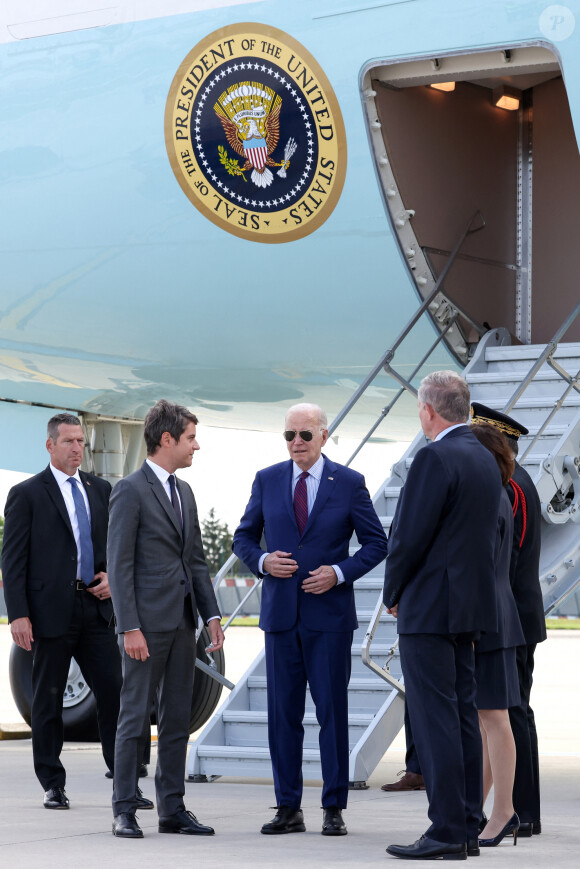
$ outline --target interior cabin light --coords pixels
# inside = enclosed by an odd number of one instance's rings
[[[502,85],[492,90],[492,102],[496,107],[510,111],[515,111],[519,109],[522,95],[520,91],[515,88],[506,85]]]
[[[445,92],[451,92],[455,90],[456,84],[453,80],[453,82],[438,82],[429,84],[428,86],[434,89]]]

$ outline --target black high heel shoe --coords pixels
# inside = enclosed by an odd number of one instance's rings
[[[496,847],[508,834],[513,834],[513,845],[517,845],[517,839],[520,823],[518,815],[515,813],[506,824],[499,834],[493,838],[485,839],[479,839],[479,847]]]

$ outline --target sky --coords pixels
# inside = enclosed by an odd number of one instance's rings
[[[281,433],[277,434],[205,427],[200,423],[197,428],[200,450],[195,454],[191,469],[182,470],[177,473],[190,484],[196,497],[200,520],[204,520],[212,506],[219,521],[227,523],[231,531],[235,530],[249,498],[252,482],[257,470],[288,458],[287,448]],[[389,474],[391,465],[398,460],[406,448],[407,443],[393,444],[367,444],[351,466],[365,475],[367,486],[372,497]],[[334,462],[345,463],[356,447],[357,441],[339,437],[337,444],[331,439],[323,450]],[[14,472],[0,471],[0,515],[3,514],[5,501],[10,487],[30,475]]]

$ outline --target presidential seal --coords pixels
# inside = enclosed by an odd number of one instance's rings
[[[196,46],[183,61],[170,87],[165,114],[165,140],[171,166],[183,191],[200,212],[218,226],[238,236],[260,242],[279,243],[303,237],[317,229],[332,213],[343,187],[347,160],[346,135],[337,99],[323,71],[306,49],[286,34],[267,25],[239,24],[216,31]]]

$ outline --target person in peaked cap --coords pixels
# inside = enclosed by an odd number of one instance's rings
[[[514,807],[520,819],[519,837],[541,833],[538,746],[534,715],[530,702],[536,644],[546,639],[546,628],[541,588],[539,580],[539,564],[541,540],[541,507],[536,487],[526,470],[516,462],[514,474],[508,490],[514,513],[514,539],[510,569],[510,580],[526,644],[517,647],[516,654],[521,695],[520,704],[509,709],[510,721],[516,745],[516,766],[513,797]],[[471,413],[472,421],[487,422],[501,429],[506,436],[513,453],[517,458],[519,437],[528,434],[528,430],[508,415],[473,401]]]

